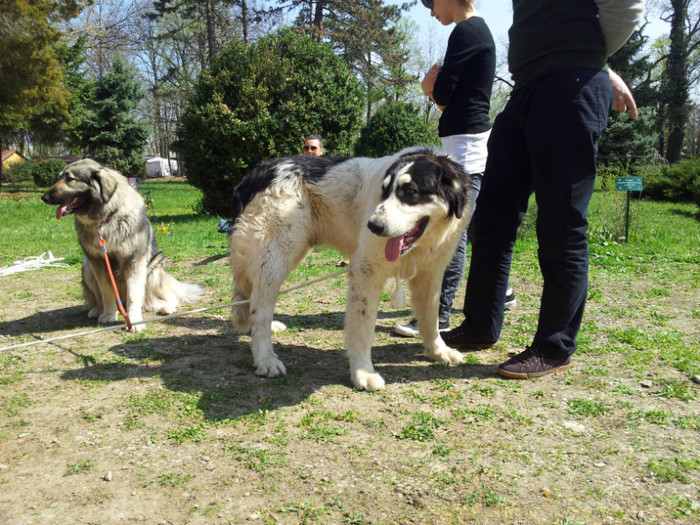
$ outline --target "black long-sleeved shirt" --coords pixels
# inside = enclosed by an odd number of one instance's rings
[[[483,133],[491,128],[489,116],[490,100],[496,65],[495,45],[490,31],[482,17],[473,16],[457,24],[450,35],[442,69],[438,74],[433,89],[433,98],[437,104],[446,107],[439,121],[439,135],[443,137],[453,135]]]

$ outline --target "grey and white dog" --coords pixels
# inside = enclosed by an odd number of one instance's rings
[[[45,203],[58,206],[56,218],[60,219],[69,214],[75,215],[75,226],[85,257],[82,262],[82,279],[83,295],[88,311],[88,317],[95,318],[102,324],[113,323],[119,318],[116,300],[99,244],[100,234],[104,240],[120,297],[124,300],[131,323],[143,321],[143,311],[154,311],[160,314],[172,314],[178,305],[194,301],[201,296],[202,290],[199,286],[178,281],[165,270],[164,256],[159,250],[142,198],[123,175],[90,159],[83,159],[65,167],[58,182],[41,197]],[[141,331],[145,325],[135,325],[132,330]]]

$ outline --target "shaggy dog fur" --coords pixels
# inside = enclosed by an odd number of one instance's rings
[[[200,286],[179,282],[165,270],[163,253],[159,251],[143,200],[136,190],[131,187],[124,176],[89,159],[84,159],[66,166],[62,172],[60,180],[41,197],[45,203],[59,206],[56,215],[57,220],[69,214],[75,214],[75,226],[85,257],[82,262],[82,279],[83,295],[88,311],[88,317],[95,318],[102,324],[113,323],[118,319],[116,300],[99,245],[98,229],[106,242],[106,248],[120,297],[126,300],[127,313],[132,323],[143,321],[142,311],[154,311],[160,314],[172,314],[180,304],[198,300],[202,291]],[[141,331],[145,325],[135,325],[132,330]]]
[[[409,281],[413,308],[418,321],[427,356],[434,360],[455,365],[463,361],[462,354],[446,346],[439,335],[437,313],[443,273],[453,254],[460,235],[468,223],[471,213],[468,205],[469,177],[458,164],[438,152],[421,147],[379,159],[294,156],[265,162],[252,170],[234,190],[233,201],[234,228],[229,243],[234,286],[233,301],[237,302],[249,299],[250,303],[232,306],[232,322],[238,332],[251,332],[251,346],[256,374],[270,378],[286,373],[285,367],[273,350],[271,332],[275,302],[282,283],[315,245],[327,245],[335,248],[350,259],[345,328],[346,345],[352,383],[359,390],[375,391],[384,387],[384,379],[372,368],[371,351],[380,294],[387,278],[398,275]]]

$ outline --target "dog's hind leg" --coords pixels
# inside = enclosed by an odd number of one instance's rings
[[[127,286],[127,311],[129,318],[132,323],[137,323],[143,321],[143,310],[147,279],[148,272],[147,263],[143,258],[136,258],[127,270],[126,280]],[[132,327],[132,331],[137,332],[141,331],[146,327],[143,325],[136,325]]]
[[[251,323],[250,308],[248,302],[249,294],[245,293],[241,287],[235,284],[232,299],[231,320],[236,332],[244,334],[250,332],[251,328]],[[271,333],[274,334],[280,333],[286,329],[286,325],[278,321],[273,320],[271,323]]]
[[[243,334],[250,332],[251,326],[250,310],[248,302],[249,294],[244,291],[243,287],[239,284],[239,280],[234,275],[234,287],[232,299],[233,304],[231,310],[231,322],[237,332]]]
[[[426,271],[419,271],[411,280],[409,284],[411,292],[411,304],[418,323],[418,327],[422,337],[426,355],[432,360],[453,365],[459,365],[465,360],[461,353],[447,346],[439,335],[438,323],[439,296],[442,277],[442,272],[437,272],[431,268]]]
[[[278,258],[271,257],[263,258],[250,297],[249,310],[251,333],[250,344],[257,376],[274,377],[286,374],[286,367],[274,352],[272,342],[272,325],[275,305],[282,283],[291,269],[285,267],[284,262]]]
[[[378,305],[384,279],[384,275],[377,275],[376,270],[369,264],[356,264],[351,260],[349,276],[349,283],[345,321],[345,333],[346,345],[352,383],[358,390],[374,391],[384,389],[385,383],[381,376],[374,370],[371,357],[371,349],[374,336]]]

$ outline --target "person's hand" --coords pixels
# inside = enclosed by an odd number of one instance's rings
[[[422,89],[425,94],[432,99],[432,95],[435,82],[438,74],[441,68],[436,65],[432,65],[422,81],[421,86]]]
[[[613,109],[621,112],[625,112],[629,109],[631,118],[637,118],[638,115],[636,103],[629,88],[621,77],[611,70],[609,70],[609,74],[611,81],[614,99],[613,102]]]
[[[441,66],[433,65],[428,71],[425,76],[421,83],[421,87],[424,93],[434,102],[433,95],[434,86],[437,76],[441,69]],[[442,111],[445,106],[438,106]]]

